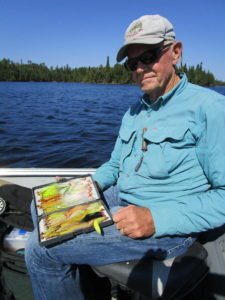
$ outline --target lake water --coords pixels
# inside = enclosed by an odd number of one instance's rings
[[[26,83],[0,82],[0,105],[1,109],[0,128],[0,167],[12,167],[16,168],[39,167],[55,167],[76,168],[83,167],[87,168],[92,167],[97,167],[107,160],[109,157],[116,139],[122,116],[131,104],[136,102],[141,93],[137,86],[123,85],[105,85],[70,83]],[[225,94],[225,87],[216,87],[215,89],[220,93]]]

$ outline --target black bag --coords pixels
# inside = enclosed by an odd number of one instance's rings
[[[33,225],[30,213],[30,206],[32,199],[32,190],[28,188],[21,186],[2,180],[0,180],[0,266],[1,270],[0,283],[0,300],[34,300],[31,283],[26,266],[23,251],[12,252],[6,251],[3,247],[3,242],[4,236],[8,233],[15,227],[29,231],[33,231]]]
[[[33,226],[32,219],[30,213],[30,206],[32,199],[32,190],[28,188],[11,183],[0,179],[0,220],[7,224],[17,228],[26,229],[24,230],[33,231]]]

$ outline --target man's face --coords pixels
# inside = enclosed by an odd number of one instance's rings
[[[163,49],[157,60],[149,64],[145,64],[139,60],[137,64],[136,70],[132,71],[132,76],[133,80],[137,83],[143,92],[149,94],[151,100],[155,100],[173,88],[176,77],[174,66],[178,61],[180,56],[181,50],[181,45],[179,42],[179,45],[173,44]],[[151,53],[153,47],[148,45],[139,45],[135,44],[128,47],[127,53],[128,59],[134,58],[144,53]]]

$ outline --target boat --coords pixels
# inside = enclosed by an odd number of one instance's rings
[[[162,266],[150,260],[144,260],[119,263],[101,267],[96,267],[92,268],[96,274],[109,278],[113,286],[132,291],[130,299],[138,299],[142,300],[153,299],[184,299],[185,295],[194,293],[197,287],[201,286],[200,283],[204,281],[205,277],[212,276],[216,269],[211,269],[207,261],[207,250],[210,257],[215,257],[215,249],[210,253],[210,249],[198,243],[186,254],[175,259],[171,264],[171,269],[169,275],[170,283],[169,288],[167,287],[157,295],[153,296],[149,292],[150,277],[154,276],[153,271],[154,267],[157,271],[162,270]],[[32,188],[41,185],[50,183],[56,180],[56,176],[67,178],[81,175],[94,174],[95,168],[8,168],[0,168],[0,179],[23,187]],[[224,262],[222,275],[219,269],[218,274],[214,274],[216,277],[224,278],[225,274],[225,263]],[[217,291],[219,298],[212,299],[225,299],[224,287],[221,291]],[[225,260],[222,249],[220,250],[221,258]],[[225,239],[225,233],[222,237],[223,244]],[[195,298],[200,300],[205,298]],[[151,276],[148,275],[150,271]],[[172,285],[173,290],[170,289]],[[199,295],[199,291],[196,293]],[[111,299],[117,299],[115,297]],[[191,299],[196,299],[192,297]]]

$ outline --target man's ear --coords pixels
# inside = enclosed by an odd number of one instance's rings
[[[173,63],[175,66],[178,63],[182,55],[182,43],[180,42],[175,42],[173,45],[172,49]]]

